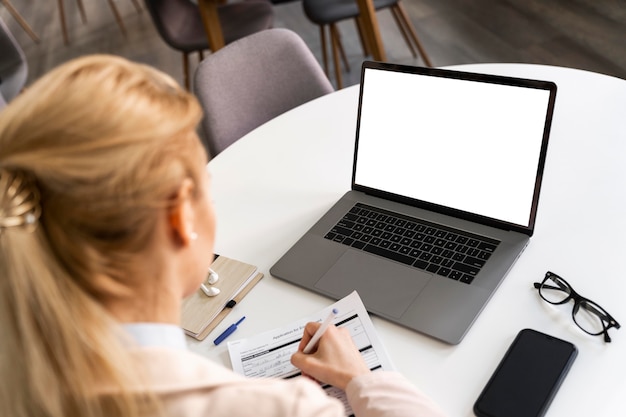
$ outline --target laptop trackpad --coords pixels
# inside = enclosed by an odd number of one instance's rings
[[[370,254],[354,250],[348,250],[315,285],[315,287],[336,297],[341,298],[356,290],[370,312],[399,318],[414,300],[432,277],[429,274],[394,263]]]

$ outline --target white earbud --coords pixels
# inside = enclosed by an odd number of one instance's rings
[[[219,280],[219,276],[217,272],[209,268],[209,271],[207,276],[206,283],[201,283],[201,288],[205,295],[209,297],[213,297],[219,294],[220,290],[218,288],[211,286]],[[210,285],[208,287],[207,283]]]
[[[214,287],[210,287],[206,286],[203,282],[203,284],[201,284],[201,288],[205,295],[209,296],[207,297],[212,297],[217,296],[220,292],[220,290],[218,288]]]
[[[216,283],[219,279],[219,275],[214,271],[211,269],[209,269],[208,278],[207,280],[208,284],[212,285]]]

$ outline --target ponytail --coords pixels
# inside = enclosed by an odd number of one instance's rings
[[[146,389],[128,351],[128,342],[115,319],[103,306],[100,281],[124,283],[128,278],[127,261],[149,243],[158,208],[164,207],[186,177],[197,183],[200,173],[196,170],[198,153],[204,151],[194,131],[202,113],[197,101],[167,76],[151,68],[114,56],[94,55],[68,62],[37,81],[0,113],[0,335],[0,373],[4,381],[0,386],[0,415],[15,417],[114,416],[135,417],[158,409],[156,398]]]

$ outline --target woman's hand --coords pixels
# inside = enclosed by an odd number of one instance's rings
[[[319,381],[344,390],[348,384],[354,377],[371,372],[360,353],[354,344],[348,330],[343,328],[338,328],[333,325],[329,326],[320,339],[317,348],[309,354],[301,352],[322,324],[310,322],[305,327],[304,334],[297,351],[291,358],[291,363],[302,371],[302,373]]]

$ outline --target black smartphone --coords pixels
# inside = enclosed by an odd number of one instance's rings
[[[520,331],[491,377],[474,405],[474,413],[479,417],[539,417],[543,416],[577,355],[577,348],[571,343],[531,329],[525,329]]]

